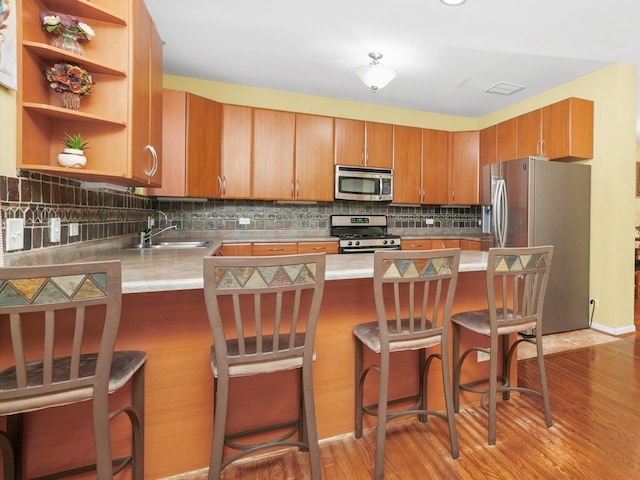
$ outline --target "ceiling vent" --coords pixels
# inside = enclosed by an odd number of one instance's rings
[[[499,82],[484,90],[485,92],[503,95],[510,95],[523,89],[527,87],[524,86],[507,82]]]

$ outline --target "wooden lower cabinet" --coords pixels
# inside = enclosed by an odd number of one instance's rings
[[[431,250],[431,240],[427,239],[414,239],[410,240],[402,240],[402,250]]]
[[[324,242],[298,242],[298,246],[297,253],[300,254],[315,253],[338,254],[338,243],[335,241],[326,241]]]
[[[216,251],[215,255],[228,256],[252,256],[252,243],[238,243],[236,244],[224,244]]]
[[[285,255],[315,253],[338,254],[338,241],[303,241],[301,242],[266,242],[244,243],[234,243],[224,244],[213,254],[223,256],[260,256]]]
[[[252,255],[257,256],[287,255],[296,254],[297,252],[297,242],[283,243],[285,242],[279,242],[277,243],[254,243],[252,247]]]
[[[481,251],[481,242],[477,241],[461,239],[412,239],[410,240],[403,240],[402,245],[402,250],[424,250],[435,249],[456,248],[460,248],[463,250]]]
[[[482,242],[480,241],[470,240],[466,240],[462,239],[461,241],[460,239],[460,248],[463,250],[481,251],[482,249]]]

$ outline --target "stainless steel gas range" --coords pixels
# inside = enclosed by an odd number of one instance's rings
[[[368,253],[383,249],[386,250],[397,250],[401,249],[401,240],[400,236],[388,233],[387,217],[384,215],[332,215],[330,232],[331,236],[339,237],[339,253]]]

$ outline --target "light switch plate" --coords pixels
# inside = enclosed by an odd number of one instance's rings
[[[52,218],[49,220],[50,234],[50,242],[55,243],[60,242],[61,226],[61,218]]]
[[[20,250],[24,248],[24,219],[20,218],[6,218],[6,251]]]

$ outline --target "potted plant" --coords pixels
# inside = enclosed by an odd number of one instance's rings
[[[58,162],[61,166],[73,168],[80,168],[86,166],[86,158],[84,155],[84,150],[89,148],[88,141],[83,138],[80,133],[78,133],[71,135],[65,132],[65,136],[61,141],[64,146],[63,152],[58,155]]]

